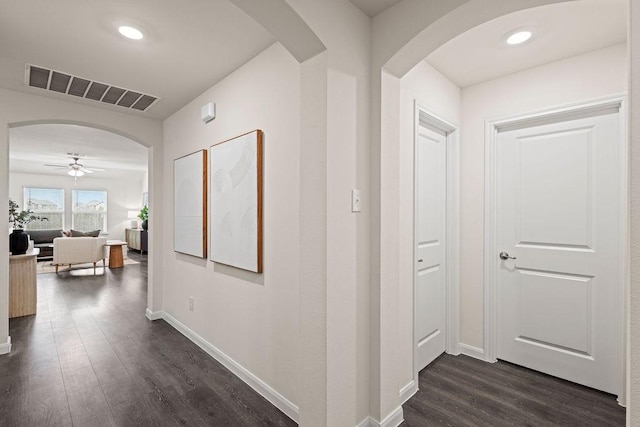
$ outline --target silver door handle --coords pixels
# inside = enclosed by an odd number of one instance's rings
[[[511,257],[508,253],[503,251],[504,252],[500,252],[499,257],[503,260],[511,259],[515,260],[517,258],[515,257]]]
[[[423,262],[423,259],[418,259],[418,261],[419,263]]]

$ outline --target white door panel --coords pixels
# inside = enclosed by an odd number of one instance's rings
[[[619,251],[620,178],[619,173],[620,139],[618,113],[597,116],[503,132],[498,135],[498,194],[497,237],[498,247],[517,259],[502,260],[495,256],[498,267],[498,357],[505,360],[612,393],[618,393],[619,381],[621,326],[616,315],[620,312]]]
[[[591,353],[590,339],[591,329],[590,325],[592,300],[591,293],[593,282],[592,278],[581,276],[542,272],[542,271],[518,269],[520,290],[520,338],[532,340],[542,343],[554,343],[557,347],[569,349],[587,354]],[[553,294],[553,298],[548,297]]]
[[[420,371],[445,350],[445,314],[446,282],[445,271],[446,189],[446,135],[435,130],[420,126],[418,132],[416,152],[417,156],[416,178],[416,236],[417,240],[416,255],[416,326],[417,366]]]
[[[519,242],[532,244],[588,246],[590,242],[591,230],[590,224],[591,162],[591,129],[579,129],[545,134],[535,134],[518,137],[516,144],[519,172],[516,176],[520,181],[516,189],[519,203],[520,235],[516,237]]]

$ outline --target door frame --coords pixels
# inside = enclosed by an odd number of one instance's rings
[[[620,330],[620,353],[623,359],[621,365],[621,383],[618,401],[622,405],[626,400],[626,343],[628,320],[627,297],[629,290],[629,240],[628,235],[630,214],[629,209],[628,161],[629,157],[628,125],[628,110],[626,93],[558,106],[540,110],[530,113],[493,119],[485,121],[485,173],[484,200],[485,206],[484,221],[484,360],[491,363],[497,362],[497,318],[498,302],[497,269],[496,257],[498,252],[497,241],[497,209],[499,201],[497,167],[498,167],[497,150],[498,136],[500,132],[572,119],[592,116],[614,111],[618,112],[621,142],[620,163],[619,161],[621,197],[620,201],[619,236],[621,260],[618,273],[619,281],[618,289],[620,309],[617,313]]]
[[[459,127],[436,114],[419,101],[415,99],[414,105],[413,177],[414,191],[413,228],[413,246],[412,250],[413,258],[413,358],[414,388],[409,396],[416,392],[418,388],[417,348],[416,323],[417,303],[416,296],[417,274],[417,260],[416,247],[418,240],[417,230],[418,166],[417,150],[419,127],[424,124],[446,133],[446,196],[445,265],[446,296],[445,311],[445,352],[455,355],[459,354],[459,188],[460,184],[459,175],[460,154],[459,139]]]

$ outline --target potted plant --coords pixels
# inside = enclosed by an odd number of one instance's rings
[[[20,210],[19,205],[13,200],[9,199],[9,222],[13,227],[13,231],[10,237],[10,250],[13,255],[18,255],[26,253],[29,245],[29,236],[24,231],[25,226],[33,221],[42,220],[48,220],[47,218],[41,217],[34,214],[30,209],[24,210]]]
[[[138,217],[142,222],[142,229],[146,231],[148,230],[148,207],[144,206],[140,211],[139,215],[138,213]]]

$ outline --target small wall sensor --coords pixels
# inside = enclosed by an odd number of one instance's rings
[[[201,118],[202,120],[205,124],[211,121],[215,118],[215,104],[213,103],[208,103],[201,108]]]

